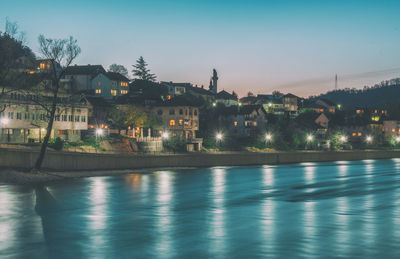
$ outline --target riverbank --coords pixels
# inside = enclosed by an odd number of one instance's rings
[[[383,159],[400,158],[400,151],[386,150],[356,150],[352,151],[307,151],[285,152],[235,152],[213,153],[196,153],[176,154],[142,155],[114,154],[97,154],[66,152],[47,152],[43,165],[43,169],[50,171],[82,171],[99,170],[97,171],[139,169],[175,167],[202,167],[225,166],[242,166],[272,164],[282,164],[306,162],[322,162],[348,160]],[[28,170],[33,167],[39,153],[36,151],[12,149],[0,149],[0,168],[8,168],[22,170]]]
[[[43,172],[37,174],[27,173],[33,166],[39,152],[28,150],[6,149],[0,149],[0,182],[14,183],[19,184],[38,184],[50,182],[83,177],[102,176],[108,176],[132,173],[144,173],[153,170],[163,170],[173,168],[189,168],[223,166],[248,166],[272,164],[270,165],[309,162],[318,162],[362,160],[369,159],[383,159],[400,158],[400,151],[379,151],[375,150],[359,151],[335,151],[330,152],[316,151],[278,152],[246,152],[212,153],[198,153],[158,155],[95,154],[64,152],[48,152],[44,161]]]

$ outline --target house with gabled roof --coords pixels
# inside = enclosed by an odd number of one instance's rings
[[[216,94],[216,103],[221,103],[226,106],[234,106],[238,105],[238,98],[236,95],[228,93],[227,91],[223,90]]]
[[[102,65],[92,65],[76,65],[70,66],[66,68],[65,73],[64,80],[69,81],[73,88],[77,91],[85,92],[87,95],[105,98],[106,99],[112,99],[118,96],[128,93],[129,84],[129,79],[118,73],[110,72],[106,72]]]

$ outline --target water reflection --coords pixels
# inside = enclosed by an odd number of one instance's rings
[[[173,257],[174,253],[173,248],[173,224],[177,224],[173,220],[173,181],[173,173],[169,171],[161,171],[156,173],[156,185],[157,183],[156,192],[157,208],[156,215],[157,215],[156,219],[157,237],[156,248],[157,254],[163,257]]]
[[[210,227],[209,234],[211,241],[211,249],[214,254],[224,254],[226,251],[226,247],[225,240],[226,236],[225,231],[225,200],[226,174],[226,170],[222,168],[214,168],[212,171],[212,175],[210,197],[212,205],[211,212],[211,222]]]
[[[347,255],[349,247],[349,242],[351,242],[350,236],[349,225],[349,200],[347,196],[340,196],[335,199],[336,203],[336,208],[335,219],[336,223],[335,228],[335,241],[336,247],[335,251],[336,255],[343,257]],[[337,171],[339,181],[346,181],[348,177],[349,162],[345,161],[342,161],[337,163],[339,164]]]
[[[365,185],[366,195],[363,196],[363,209],[364,211],[362,219],[364,224],[363,229],[365,235],[363,241],[368,248],[372,249],[375,242],[376,232],[376,226],[375,203],[375,196],[373,193],[375,187],[376,189],[376,185],[374,182],[375,175],[374,168],[374,160],[364,160],[365,166],[364,174],[365,178]]]
[[[275,208],[276,202],[268,195],[273,192],[274,186],[274,167],[265,166],[262,171],[262,187],[263,193],[267,196],[262,200],[261,209],[261,225],[263,245],[263,254],[274,254],[275,242],[275,220],[276,222],[275,213]]]
[[[0,258],[121,258],[219,258],[262,258],[266,257],[285,258],[329,258],[334,257],[355,258],[396,258],[400,253],[399,239],[400,235],[400,159],[389,160],[328,163],[313,163],[279,166],[199,169],[192,171],[164,171],[140,175],[80,179],[69,182],[52,184],[47,188],[26,189],[0,185]]]
[[[98,250],[105,249],[107,235],[105,231],[106,230],[107,222],[108,187],[107,181],[108,177],[99,177],[97,178],[92,178],[90,185],[90,194],[89,199],[91,204],[90,207],[90,212],[88,216],[89,226],[91,232],[90,237],[92,241],[92,245],[97,255],[101,255],[103,253],[98,253]]]
[[[13,214],[13,210],[16,206],[14,196],[9,192],[9,188],[6,186],[0,186],[0,254],[1,256],[1,251],[5,251],[11,247],[14,241],[14,233],[15,235],[14,228],[15,230],[14,221],[9,219],[12,219]]]
[[[303,214],[304,223],[303,221],[304,234],[304,238],[305,250],[307,254],[315,253],[315,243],[318,238],[316,235],[317,226],[316,219],[316,201],[312,200],[305,200],[303,203],[303,208],[304,216]],[[315,183],[315,170],[316,168],[314,163],[303,163],[307,166],[304,167],[304,180],[306,185],[310,185]],[[307,188],[305,192],[311,192],[315,190],[315,188]]]

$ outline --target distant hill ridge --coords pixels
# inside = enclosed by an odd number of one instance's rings
[[[312,100],[318,98],[325,98],[334,102],[338,104],[341,104],[344,109],[352,109],[361,107],[364,108],[385,108],[389,105],[400,104],[400,78],[394,78],[394,79],[383,81],[380,83],[370,87],[366,86],[362,89],[348,88],[335,90],[316,96],[311,96],[310,99]]]

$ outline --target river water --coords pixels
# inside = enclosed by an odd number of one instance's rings
[[[0,258],[233,258],[327,258],[331,257],[362,258],[400,258],[400,159],[323,163],[306,163],[289,165],[250,167],[220,167],[190,170],[156,171],[143,174],[134,173],[121,176],[84,178],[35,188],[5,185],[0,185]]]

